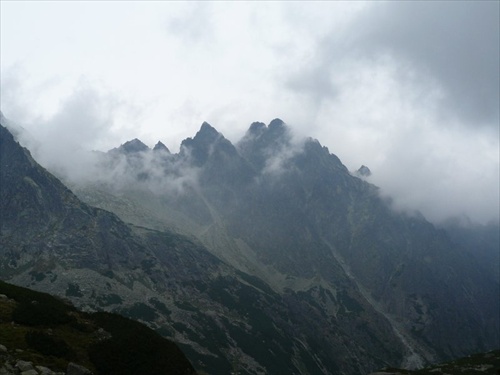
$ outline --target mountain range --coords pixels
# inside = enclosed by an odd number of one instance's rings
[[[92,176],[85,180],[73,181],[60,174],[59,179],[38,164],[5,127],[0,127],[1,201],[0,275],[3,280],[70,299],[81,309],[113,311],[146,323],[164,336],[176,342],[199,372],[214,374],[365,374],[386,366],[412,368],[499,347],[499,275],[471,250],[476,237],[436,227],[419,214],[395,212],[364,173],[350,173],[337,157],[315,139],[297,139],[283,121],[276,119],[269,124],[253,123],[243,138],[234,145],[208,123],[203,123],[197,135],[182,142],[179,153],[172,154],[160,141],[152,150],[137,138],[105,153],[98,153]],[[496,262],[494,236],[481,247]]]

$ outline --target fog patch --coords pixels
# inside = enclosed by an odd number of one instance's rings
[[[453,134],[435,129],[427,130],[426,137],[419,136],[417,131],[405,134],[395,134],[395,142],[387,146],[386,156],[382,162],[376,163],[370,181],[379,186],[383,195],[392,198],[394,208],[405,211],[420,210],[428,220],[437,223],[454,216],[468,216],[474,220],[484,224],[491,220],[498,220],[500,181],[499,149],[497,144],[489,138],[471,131],[465,134]]]
[[[149,150],[132,153],[115,152],[97,153],[96,163],[93,167],[94,173],[93,177],[83,181],[79,181],[80,186],[97,185],[106,190],[121,194],[128,191],[142,191],[151,193],[156,196],[167,195],[175,197],[184,193],[188,189],[198,187],[199,168],[193,166],[185,159],[176,154],[174,155],[162,150]]]
[[[129,155],[118,152],[104,152],[95,150],[105,146],[120,133],[122,137],[131,132],[136,110],[133,106],[124,108],[127,104],[113,96],[101,92],[94,86],[82,81],[75,89],[72,94],[59,104],[57,111],[51,116],[44,118],[27,108],[24,112],[24,123],[18,124],[5,117],[1,119],[15,134],[21,145],[28,148],[37,162],[70,185],[81,186],[99,185],[117,192],[126,189],[136,189],[147,190],[155,194],[166,193],[179,194],[188,186],[196,186],[198,177],[198,169],[193,167],[184,159],[161,150],[143,152]],[[116,119],[131,113],[129,120],[132,124],[127,127],[117,126]]]
[[[289,171],[294,165],[290,162],[298,155],[303,154],[305,145],[307,139],[296,133],[286,124],[286,136],[276,149],[268,148],[265,153],[266,157],[264,167],[261,173],[264,175],[278,177]]]

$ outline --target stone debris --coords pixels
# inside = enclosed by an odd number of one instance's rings
[[[44,366],[34,365],[32,361],[18,360],[14,359],[14,357],[10,355],[8,350],[4,345],[0,344],[0,375],[92,375],[93,373],[88,369],[83,366],[70,362],[67,367],[66,372],[56,372]],[[13,350],[12,353],[18,353],[18,350]]]
[[[90,375],[93,373],[92,372],[83,366],[70,362],[68,365],[66,375]]]
[[[35,366],[36,370],[37,370],[39,375],[54,375],[55,373],[50,369],[46,367],[42,366]]]
[[[32,362],[25,361],[23,360],[19,360],[18,362],[17,360],[15,367],[19,369],[22,373],[23,372],[31,370],[35,370],[34,369]]]
[[[19,374],[21,375],[39,375],[39,373],[34,369],[29,369],[31,370],[23,371]]]
[[[103,329],[104,328],[99,328],[94,334],[100,342],[102,340],[110,339],[113,336],[108,332]]]

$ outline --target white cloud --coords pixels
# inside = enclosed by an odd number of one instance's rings
[[[175,153],[183,139],[194,135],[203,121],[208,121],[234,143],[241,138],[251,122],[281,118],[300,135],[312,136],[328,147],[352,170],[365,163],[373,172],[371,179],[396,198],[397,205],[419,209],[434,219],[464,211],[478,221],[498,216],[499,145],[498,108],[498,13],[487,9],[498,7],[498,2],[378,3],[350,2],[190,3],[164,2],[2,2],[1,23],[1,108],[5,116],[26,126],[41,142],[54,148],[45,161],[72,161],[80,148],[108,149],[136,137],[151,145],[160,139]],[[69,157],[59,158],[56,152],[71,152]]]

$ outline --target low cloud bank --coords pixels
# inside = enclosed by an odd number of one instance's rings
[[[81,16],[70,20],[78,26],[68,30],[83,41],[73,45],[69,54],[65,40],[59,40],[62,18],[40,4],[39,11],[11,4],[5,8],[5,20],[2,24],[2,50],[12,53],[2,56],[1,107],[5,116],[22,124],[33,136],[24,143],[44,166],[82,181],[96,175],[93,150],[106,151],[136,137],[151,145],[161,140],[172,150],[177,150],[183,139],[193,136],[203,121],[208,121],[236,145],[252,121],[281,117],[299,135],[318,139],[352,171],[364,164],[374,173],[369,180],[381,187],[383,193],[392,197],[396,209],[419,210],[432,221],[440,221],[450,216],[465,215],[482,223],[499,219],[499,161],[500,39],[499,2],[465,2],[290,2],[266,4],[179,4],[159,3],[141,16],[145,22],[139,30],[114,22],[124,16],[135,15],[135,7],[113,7],[113,17],[106,17],[107,6],[96,12],[97,4],[79,4],[89,15],[82,26]],[[34,15],[33,20],[44,19],[36,45],[30,44],[32,33],[20,34],[15,31],[31,19],[27,14]],[[269,171],[280,170],[293,152],[284,150],[266,166]],[[109,27],[122,30],[126,46],[109,43]],[[193,181],[194,170],[176,181],[180,187]],[[88,32],[88,21],[94,22],[93,34]],[[94,62],[93,56],[102,56],[101,61]]]
[[[499,193],[499,173],[498,144],[486,134],[472,131],[457,133],[435,128],[430,125],[422,132],[422,124],[412,126],[408,123],[397,130],[380,128],[382,132],[390,137],[373,138],[354,133],[348,129],[339,129],[338,138],[331,142],[338,147],[329,147],[331,152],[337,155],[348,168],[353,171],[363,164],[367,165],[373,173],[367,180],[382,188],[382,194],[391,198],[395,209],[408,211],[419,210],[430,220],[437,223],[453,216],[466,216],[477,222],[498,221]],[[61,108],[61,112],[42,124],[21,124],[28,130],[19,135],[20,142],[30,149],[37,160],[45,167],[73,183],[82,184],[99,182],[117,190],[132,186],[139,172],[143,174],[140,186],[156,194],[166,191],[179,195],[186,187],[196,187],[199,171],[164,151],[150,151],[133,156],[117,155],[112,159],[103,159],[105,153],[92,151],[94,145],[99,143],[99,137],[112,137],[107,111],[103,110],[90,92],[76,96]],[[282,147],[267,161],[263,172],[276,174],[286,166],[286,161],[301,152],[303,143],[296,137],[289,148]],[[371,153],[357,154],[349,151],[360,148],[371,151],[378,157],[371,159],[365,157]],[[107,165],[106,169],[102,167],[103,160]],[[379,146],[380,152],[373,151]],[[321,137],[317,137],[323,145]]]

